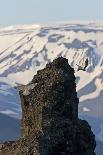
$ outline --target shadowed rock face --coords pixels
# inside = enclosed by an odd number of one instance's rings
[[[32,81],[28,85],[19,87],[21,100],[22,112],[21,131],[22,129],[22,138],[14,142],[6,142],[1,148],[1,155],[95,155],[94,150],[96,145],[95,138],[88,123],[86,121],[78,119],[78,105],[79,101],[77,97],[75,80],[74,71],[70,66],[67,59],[61,57],[56,59],[51,63],[46,65],[46,68],[37,72]]]

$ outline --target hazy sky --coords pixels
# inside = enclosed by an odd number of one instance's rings
[[[103,0],[0,0],[0,26],[22,24],[42,23],[55,22],[53,21],[76,20],[102,20],[103,18]]]

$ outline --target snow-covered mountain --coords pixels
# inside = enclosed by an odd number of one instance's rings
[[[18,91],[14,87],[20,84],[27,84],[32,79],[34,74],[36,74],[37,70],[44,68],[46,64],[50,62],[57,57],[62,56],[68,58],[69,64],[75,68],[75,73],[76,77],[78,97],[80,98],[79,111],[79,116],[84,119],[87,119],[92,126],[92,129],[96,135],[97,140],[103,142],[103,22],[63,22],[59,23],[44,25],[33,25],[13,26],[2,28],[0,28],[0,114],[4,115],[8,115],[8,116],[17,120],[20,118],[21,114],[20,105],[20,101]],[[84,66],[86,58],[88,58],[89,62],[88,66],[86,71],[77,71],[77,65]],[[2,132],[2,122],[0,127],[0,135]],[[0,123],[2,121],[2,117],[0,117]]]

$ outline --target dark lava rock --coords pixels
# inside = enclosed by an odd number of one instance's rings
[[[18,140],[14,142],[6,142],[2,145],[1,150],[1,155],[95,155],[94,150],[96,145],[95,138],[90,126],[86,121],[78,119],[78,105],[79,101],[77,97],[76,86],[75,82],[74,69],[70,67],[67,59],[61,57],[56,59],[51,63],[46,65],[46,68],[37,72],[32,81],[28,85],[19,87],[20,97],[21,97],[22,115],[21,128],[23,136]]]

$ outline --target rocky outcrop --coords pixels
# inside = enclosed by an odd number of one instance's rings
[[[34,76],[32,81],[28,85],[24,86],[20,86],[19,89],[21,99],[22,115],[21,127],[22,133],[22,138],[14,142],[7,142],[2,145],[1,151],[1,155],[95,155],[94,151],[96,144],[94,135],[89,125],[86,121],[78,119],[78,105],[79,101],[77,97],[75,80],[74,71],[70,66],[67,59],[61,57],[56,59],[51,63],[46,65],[46,68],[37,72],[37,75]]]

